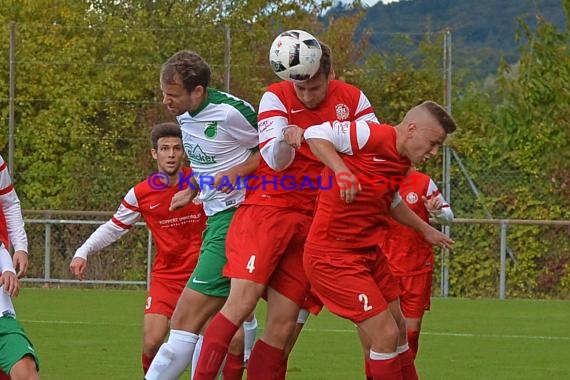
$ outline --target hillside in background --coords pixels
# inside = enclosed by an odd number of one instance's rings
[[[541,15],[561,29],[565,28],[566,19],[562,5],[562,0],[402,0],[398,2],[385,5],[380,2],[368,9],[359,29],[359,34],[365,29],[371,30],[370,47],[375,51],[395,52],[395,50],[407,55],[412,54],[417,45],[413,43],[421,40],[426,32],[441,32],[448,29],[452,32],[453,64],[455,68],[469,68],[470,77],[481,79],[496,72],[501,56],[511,63],[518,61],[519,53],[515,35],[519,25],[517,19],[523,19],[531,28],[536,24],[537,16]],[[410,36],[413,44],[405,45],[396,39],[402,34]],[[338,7],[331,11],[341,13],[350,11]]]

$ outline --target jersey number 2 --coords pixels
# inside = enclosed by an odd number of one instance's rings
[[[363,307],[365,312],[371,310],[373,306],[369,305],[368,295],[361,293],[363,294],[359,294],[358,299],[359,297],[359,301],[363,303]]]

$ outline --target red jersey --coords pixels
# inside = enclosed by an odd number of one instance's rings
[[[309,109],[297,98],[293,82],[283,81],[270,85],[261,100],[258,118],[259,137],[261,154],[264,159],[248,184],[248,190],[244,204],[269,205],[307,210],[313,210],[319,186],[318,177],[322,170],[323,165],[312,153],[305,143],[297,150],[286,146],[284,153],[289,156],[287,166],[280,165],[276,157],[280,155],[277,151],[284,148],[279,146],[283,135],[283,129],[290,125],[294,125],[304,129],[328,121],[351,121],[362,120],[377,121],[369,101],[363,93],[356,87],[338,80],[331,80],[325,98],[317,108]]]
[[[427,242],[420,233],[389,218],[389,231],[385,241],[381,245],[383,251],[388,258],[392,272],[397,275],[413,275],[433,271],[434,258],[432,245]],[[410,209],[428,224],[430,215],[425,206],[422,198],[441,197],[444,208],[448,208],[444,214],[451,214],[449,206],[444,200],[435,184],[428,175],[422,173],[412,169],[401,185],[399,191],[400,196]],[[444,220],[449,219],[444,216]]]
[[[23,218],[20,206],[20,202],[12,183],[7,165],[0,155],[0,241],[2,241],[7,249],[12,244],[15,251],[23,251],[28,252],[28,245],[27,236],[25,231]]]
[[[178,184],[169,186],[164,189],[156,189],[149,185],[150,176],[129,190],[112,219],[97,229],[90,237],[77,251],[75,256],[86,258],[89,253],[103,248],[117,240],[131,228],[142,216],[151,232],[156,249],[152,272],[152,276],[176,280],[187,280],[194,269],[198,258],[202,241],[202,233],[205,227],[206,218],[202,206],[192,203],[179,210],[169,211],[172,197],[180,190]],[[190,176],[191,168],[185,168],[183,173],[185,177]]]
[[[340,123],[334,122],[309,128],[305,134],[306,139],[324,136],[330,134],[332,142],[340,153],[347,167],[359,179],[361,189],[352,204],[348,204],[340,198],[338,180],[342,181],[341,176],[333,181],[330,190],[320,190],[315,215],[307,240],[307,247],[332,250],[336,248],[347,250],[376,246],[386,233],[392,203],[396,192],[411,164],[408,158],[402,157],[396,149],[396,129],[389,125],[363,122]],[[323,172],[325,177],[334,177],[334,173],[326,166]]]

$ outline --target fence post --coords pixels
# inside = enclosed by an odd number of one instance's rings
[[[452,102],[451,98],[452,88],[452,84],[451,47],[451,31],[446,29],[443,40],[443,70],[444,92],[444,104],[447,111],[451,114]],[[443,149],[443,171],[442,196],[449,202],[451,202],[450,170],[451,162],[451,157],[449,145],[444,144]],[[441,253],[441,279],[440,283],[441,289],[441,296],[447,297],[449,293],[449,250],[443,249]],[[449,225],[442,225],[442,232],[449,237],[451,233]]]
[[[15,127],[15,102],[16,84],[15,80],[16,70],[16,23],[13,21],[10,22],[10,35],[9,39],[10,43],[9,50],[9,106],[8,125],[9,129],[8,134],[8,168],[12,181],[16,181],[15,176],[14,153],[15,145],[14,141]]]
[[[231,71],[231,31],[230,27],[226,25],[224,28],[224,43],[225,47],[224,54],[224,91],[228,93],[230,92],[230,85],[231,77],[230,79]]]
[[[504,300],[506,297],[506,266],[507,244],[507,230],[508,226],[507,221],[501,220],[500,225],[500,272],[499,295],[499,299]]]
[[[44,287],[49,287],[49,283],[51,278],[51,225],[48,221],[45,225],[45,244],[44,249],[45,247],[44,266]]]

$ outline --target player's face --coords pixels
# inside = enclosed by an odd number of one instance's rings
[[[446,134],[443,128],[436,122],[431,122],[429,123],[412,123],[407,127],[408,139],[406,143],[406,156],[411,160],[413,164],[420,164],[424,163],[435,156],[446,138]]]
[[[323,101],[327,94],[329,83],[329,77],[322,73],[304,82],[294,84],[295,92],[300,101],[309,109],[316,109]]]
[[[158,139],[157,145],[157,149],[152,149],[151,152],[153,157],[157,162],[158,170],[170,176],[176,175],[180,171],[182,170],[185,160],[185,155],[181,139],[177,137],[162,137]]]
[[[161,80],[160,86],[163,94],[163,103],[166,107],[169,113],[175,116],[178,116],[188,111],[194,111],[198,109],[203,100],[204,88],[201,86],[197,86],[190,92],[185,89],[180,79],[176,78],[175,83],[166,83]]]

